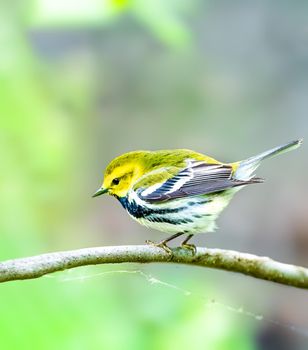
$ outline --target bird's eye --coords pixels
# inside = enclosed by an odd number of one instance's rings
[[[114,185],[118,185],[120,181],[120,179],[119,178],[115,178],[112,180],[112,184]]]

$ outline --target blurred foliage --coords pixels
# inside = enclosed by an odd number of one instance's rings
[[[308,129],[301,110],[291,109],[293,101],[302,101],[303,80],[290,69],[307,54],[298,46],[279,60],[282,72],[288,66],[295,86],[279,90],[281,80],[275,85],[275,77],[282,75],[278,68],[271,70],[271,49],[265,49],[263,75],[255,71],[252,78],[249,63],[238,62],[238,56],[229,48],[228,57],[223,53],[231,38],[223,38],[225,46],[218,44],[222,29],[215,27],[215,20],[222,25],[229,16],[236,18],[228,3],[222,2],[217,9],[199,1],[83,0],[35,0],[0,3],[0,133],[1,164],[0,181],[0,259],[14,258],[59,249],[71,249],[97,244],[143,242],[146,231],[130,222],[111,199],[93,203],[90,197],[101,179],[101,167],[117,154],[133,148],[189,147],[196,148],[211,144],[218,154],[227,154],[217,146],[223,144],[226,150],[233,142],[235,151],[244,141],[250,141],[256,133],[268,136],[281,124],[280,137]],[[99,275],[118,268],[97,266],[59,274],[37,280],[4,284],[0,286],[1,304],[0,331],[1,349],[210,349],[227,350],[256,349],[257,324],[253,317],[241,316],[225,308],[209,307],[207,298],[213,295],[235,305],[245,303],[254,310],[265,310],[277,294],[277,290],[264,284],[263,292],[267,297],[261,298],[254,282],[231,276],[171,266],[142,267],[172,285],[151,284],[138,275],[124,274]],[[247,249],[271,249],[277,253],[277,236],[262,238],[262,225],[251,229],[251,240],[242,238],[252,217],[238,224],[245,212],[245,203],[225,226],[230,232],[230,237],[220,241],[230,247],[235,242]],[[202,27],[209,22],[218,36],[203,53],[204,42],[197,36],[210,31]],[[280,201],[289,203],[291,190],[296,204],[301,186],[281,190]],[[249,14],[254,18],[255,8],[245,7],[234,10],[241,19]],[[286,110],[278,117],[272,115],[272,125],[259,105],[268,106],[267,112]],[[258,207],[266,222],[267,206],[262,207],[255,196],[255,206],[250,202],[252,213]],[[195,295],[187,295],[171,287],[175,284],[189,290],[201,290]],[[297,258],[284,248],[288,241],[282,235],[280,251],[290,258]],[[300,10],[290,22],[297,31],[295,23],[301,23]],[[293,299],[288,292],[279,290],[282,299]],[[306,296],[297,294],[298,309]],[[232,232],[232,224],[235,231],[243,229],[241,239]],[[304,325],[308,318],[297,316],[298,323]],[[288,108],[297,116],[290,122]],[[252,37],[261,28],[255,27],[249,32]],[[263,4],[262,8],[272,13],[273,9]],[[280,106],[281,100],[287,101],[285,109]],[[270,100],[263,91],[272,92]],[[253,51],[248,56],[252,59],[257,52]],[[242,78],[234,78],[241,70]],[[305,178],[298,176],[298,185]],[[304,65],[300,72],[308,73]],[[281,206],[281,216],[287,211]],[[292,100],[293,93],[300,100]]]
[[[107,25],[118,20],[124,14],[130,14],[135,18],[164,43],[172,47],[180,47],[186,44],[189,39],[188,29],[183,22],[182,16],[196,7],[197,3],[191,4],[186,1],[173,0],[168,2],[161,0],[150,0],[146,1],[138,0],[81,0],[77,2],[73,1],[49,0],[33,0],[33,11],[30,12],[29,21],[32,25],[42,27],[56,27],[63,26],[78,27]]]

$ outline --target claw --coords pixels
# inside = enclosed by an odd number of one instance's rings
[[[146,240],[146,244],[159,248],[163,249],[168,255],[172,256],[173,253],[170,247],[167,246],[165,241],[164,240],[156,243],[157,242],[154,242],[150,240]]]
[[[192,244],[185,243],[181,245],[182,248],[187,249],[193,252],[191,253],[194,255],[196,255],[196,246],[193,244]]]

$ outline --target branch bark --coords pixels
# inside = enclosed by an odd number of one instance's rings
[[[304,289],[308,289],[308,268],[281,263],[273,260],[267,257],[260,257],[255,255],[234,251],[218,249],[198,248],[194,256],[190,250],[179,248],[172,249],[172,254],[171,256],[162,249],[146,245],[139,246],[116,246],[89,248],[67,251],[50,253],[29,257],[5,261],[0,263],[0,282],[28,279],[33,279],[51,273],[81,266],[100,264],[121,263],[175,263],[192,265],[220,269],[240,273],[257,278]]]

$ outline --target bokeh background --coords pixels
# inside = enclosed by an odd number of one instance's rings
[[[188,148],[207,153],[223,161],[243,159],[276,145],[301,137],[308,139],[308,3],[304,1],[270,1],[106,0],[31,0],[1,2],[0,11],[0,260],[47,252],[103,245],[140,244],[146,239],[160,240],[164,234],[143,228],[131,220],[112,197],[92,199],[91,195],[100,185],[104,168],[113,157],[134,149]],[[261,350],[308,349],[308,292],[226,272],[183,266],[135,265],[85,267],[29,281],[11,282],[0,286],[0,349],[158,349]],[[268,256],[290,263],[308,266],[307,170],[308,145],[304,143],[301,149],[264,163],[257,174],[266,178],[265,184],[252,186],[240,192],[219,220],[219,230],[214,234],[200,235],[194,239],[197,244],[238,250]]]

